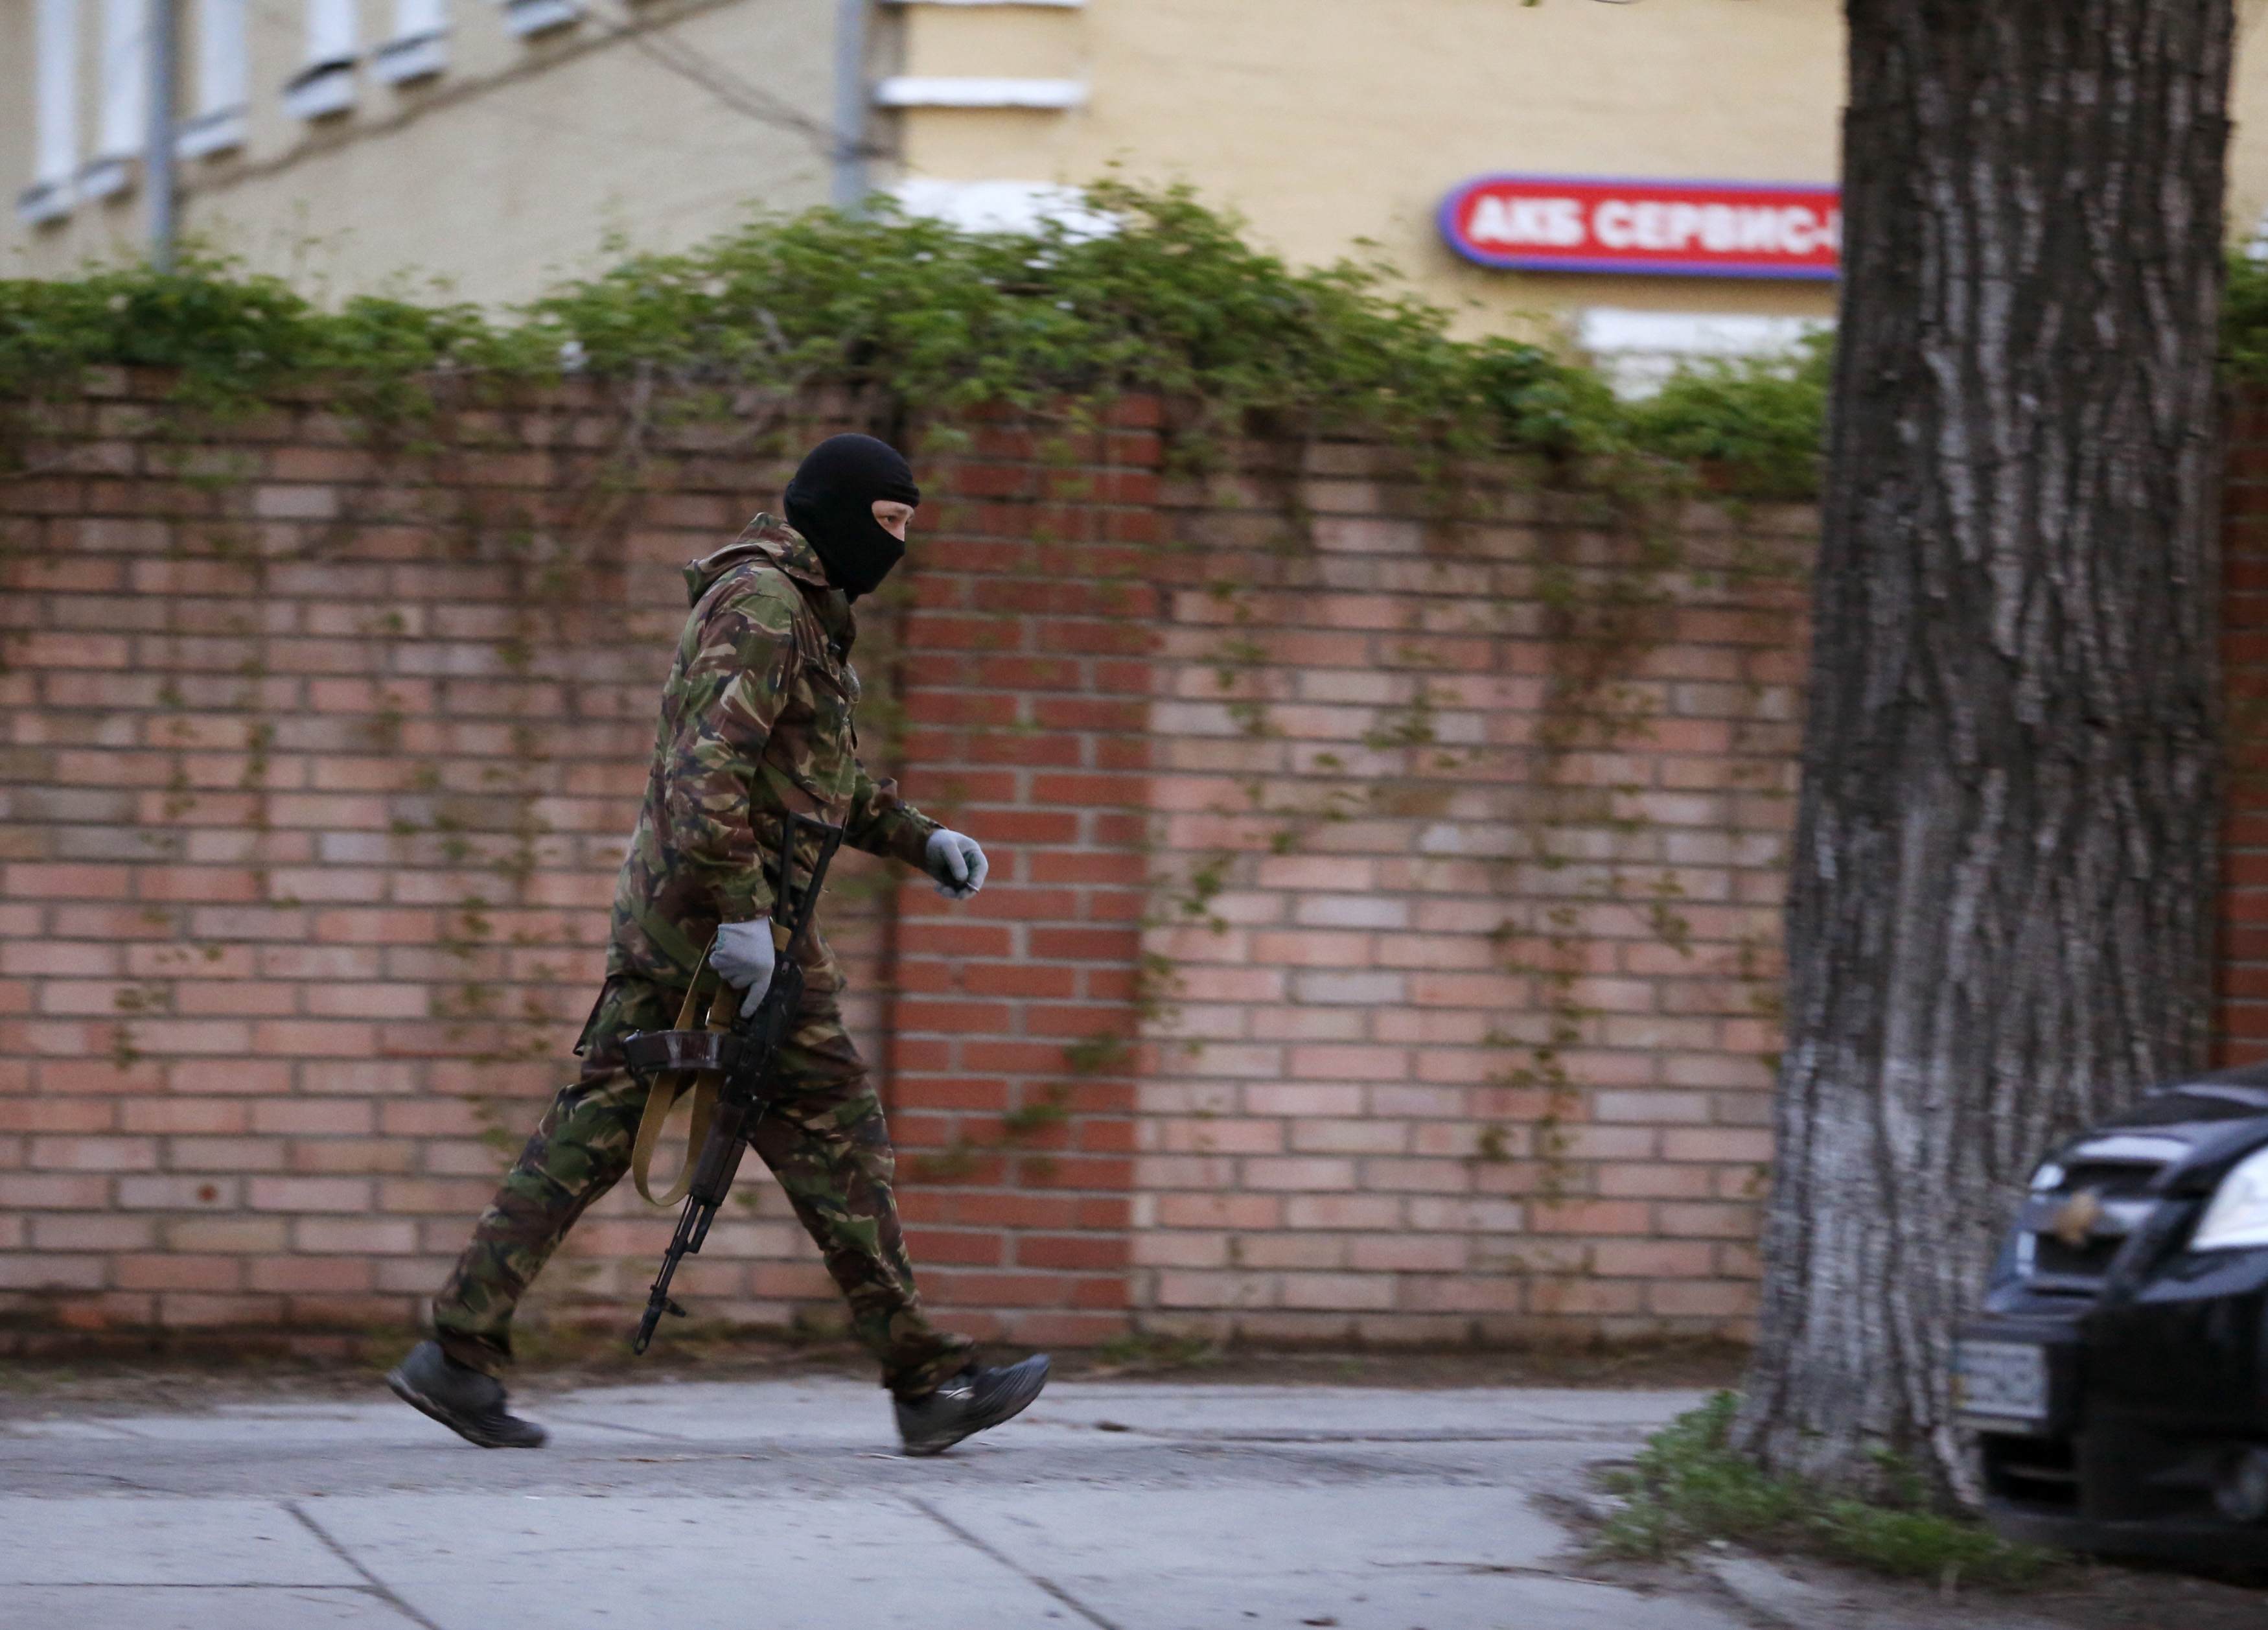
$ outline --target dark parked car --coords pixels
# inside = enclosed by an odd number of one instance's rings
[[[2251,1567],[2268,1565],[2268,1065],[2201,1076],[2150,1092],[2127,1114],[2075,1140],[2040,1169],[1993,1274],[1980,1316],[1962,1331],[1955,1353],[1955,1395],[1963,1420],[1980,1433],[1989,1516],[2004,1535],[2076,1549]]]

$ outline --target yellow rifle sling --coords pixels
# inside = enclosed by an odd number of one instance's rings
[[[718,1071],[676,1070],[658,1073],[645,1102],[632,1151],[631,1173],[637,1193],[650,1204],[662,1208],[678,1204],[688,1192],[709,1132],[722,1077]],[[675,1178],[666,1193],[656,1197],[650,1186],[652,1161],[670,1114],[688,1089],[693,1094],[687,1149]],[[710,1009],[707,1029],[721,1031],[730,1028],[740,994],[721,982]],[[697,984],[709,954],[704,950],[674,1027],[681,1030],[696,1028],[701,1011]]]

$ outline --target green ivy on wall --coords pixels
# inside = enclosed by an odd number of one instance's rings
[[[972,232],[891,210],[766,217],[683,254],[629,255],[612,269],[506,313],[361,295],[328,310],[274,278],[191,254],[173,275],[123,265],[62,280],[0,280],[0,400],[62,392],[88,366],[125,365],[178,370],[183,400],[217,409],[254,407],[281,388],[321,380],[366,417],[415,415],[435,379],[543,382],[573,371],[602,379],[644,377],[697,393],[791,392],[814,384],[873,387],[925,418],[983,404],[1071,418],[1124,391],[1158,392],[1187,410],[1176,443],[1189,454],[1263,412],[1293,431],[1379,433],[1450,454],[1522,448],[1571,458],[1631,449],[1715,462],[1724,485],[1781,494],[1810,489],[1819,439],[1823,363],[1726,368],[1679,380],[1651,403],[1619,403],[1595,374],[1531,343],[1500,337],[1453,338],[1447,311],[1400,291],[1389,269],[1374,262],[1298,269],[1248,244],[1238,222],[1179,188],[1158,193],[1108,182],[1089,189],[1087,206],[1120,224],[1100,237],[1051,224],[1035,235]]]

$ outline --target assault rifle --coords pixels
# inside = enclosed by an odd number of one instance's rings
[[[724,1030],[687,1028],[633,1033],[623,1042],[626,1066],[648,1088],[652,1132],[641,1126],[640,1142],[647,1154],[676,1091],[657,1104],[653,1078],[664,1072],[689,1072],[704,1083],[696,1093],[690,1173],[685,1203],[631,1346],[634,1353],[644,1353],[664,1312],[684,1317],[686,1311],[667,1293],[682,1255],[698,1252],[735,1176],[745,1147],[764,1110],[776,1073],[777,1050],[795,1021],[806,985],[804,970],[796,955],[808,932],[826,871],[843,837],[843,828],[800,814],[784,816],[777,874],[778,889],[771,918],[777,953],[770,981],[755,1010]],[[815,850],[799,891],[792,882],[799,837],[809,833]],[[689,1025],[694,1007],[690,999],[679,1025]]]

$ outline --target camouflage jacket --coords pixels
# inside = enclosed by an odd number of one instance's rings
[[[861,687],[849,657],[856,626],[844,594],[828,586],[811,546],[786,524],[760,513],[733,544],[684,568],[692,607],[665,690],[648,789],[615,897],[607,970],[686,987],[719,922],[758,919],[771,911],[782,813],[806,813],[843,826],[849,845],[919,865],[937,823],[898,799],[895,781],[872,779],[858,759],[853,712]]]

